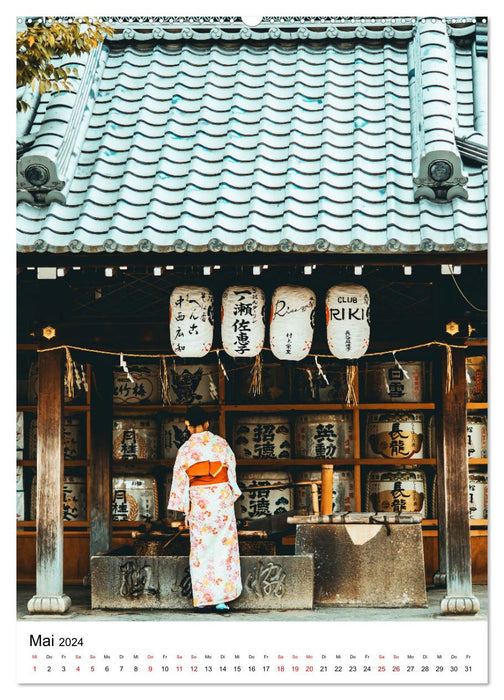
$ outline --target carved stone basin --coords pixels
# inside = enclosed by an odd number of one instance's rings
[[[134,556],[132,548],[123,547],[91,557],[91,607],[107,609],[192,609],[192,593],[189,569],[189,560],[187,556]],[[313,605],[314,568],[312,554],[296,555],[260,555],[240,557],[243,591],[239,598],[229,605],[234,609],[311,609]]]

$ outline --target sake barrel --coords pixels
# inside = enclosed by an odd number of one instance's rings
[[[344,403],[346,399],[347,389],[346,368],[343,364],[327,363],[320,363],[323,372],[329,383],[326,382],[319,372],[314,363],[309,366],[297,366],[293,368],[293,387],[295,399],[299,402],[306,403],[316,402],[317,403]]]
[[[182,416],[173,416],[162,420],[161,427],[161,453],[163,458],[168,459],[173,459],[176,457],[178,450],[186,441],[190,435],[189,431],[185,423],[185,418]]]
[[[488,478],[487,473],[469,472],[468,479],[468,493],[469,515],[470,519],[488,519]],[[433,481],[433,518],[438,518],[438,480],[436,474]]]
[[[155,417],[145,417],[118,417],[113,420],[113,427],[112,431],[113,443],[113,456],[114,460],[152,459],[157,459],[158,455],[158,424]]]
[[[475,414],[469,414],[466,421],[467,443],[467,453],[469,459],[485,459],[488,455],[488,435],[487,420],[486,416]],[[429,420],[428,430],[429,457],[436,457],[436,434],[435,419],[433,415]]]
[[[469,414],[467,417],[467,438],[468,458],[479,459],[487,458],[487,420],[486,416],[474,414]]]
[[[370,402],[379,402],[416,403],[425,401],[425,367],[422,361],[409,362],[401,361],[400,365],[392,362],[366,363],[364,377],[364,395],[366,400]]]
[[[221,330],[222,344],[226,353],[233,357],[254,357],[260,353],[263,347],[265,332],[265,296],[263,290],[254,286],[231,286],[224,291],[222,297]]]
[[[313,291],[305,287],[293,285],[283,285],[275,289],[272,296],[270,320],[270,340],[271,350],[275,357],[281,360],[299,361],[306,357],[310,350],[313,338],[316,297]]]
[[[355,510],[355,503],[354,480],[353,471],[347,470],[334,470],[333,473],[332,503],[333,507],[333,512],[351,512]],[[309,485],[295,486],[295,496],[294,501],[296,509],[300,509],[307,508],[309,513],[313,512],[312,495],[311,487]],[[321,481],[321,470],[309,470],[296,473],[295,482],[310,481]],[[321,490],[321,486],[319,483],[318,490],[318,498],[320,504]]]
[[[18,465],[16,467],[16,520],[24,520],[25,516],[24,491],[23,467]]]
[[[76,415],[64,416],[63,427],[63,437],[64,459],[76,460],[85,458],[85,424],[83,416]],[[29,459],[37,459],[37,420],[35,417],[31,422],[29,428]]]
[[[487,402],[487,360],[485,356],[474,356],[465,358],[467,389],[467,402]]]
[[[290,474],[283,471],[241,471],[237,477],[238,485],[243,492],[235,504],[235,511],[237,519],[255,519],[270,516],[292,510],[294,506],[293,489],[289,485],[291,481]],[[277,489],[271,489],[267,487],[276,484],[281,484],[285,488]],[[262,488],[246,491],[242,490],[255,485]]]
[[[161,404],[161,390],[159,370],[159,364],[129,364],[128,361],[127,365],[132,381],[128,377],[123,368],[118,366],[114,368],[113,395],[113,402],[116,404],[126,405],[143,404]]]
[[[29,369],[27,392],[27,401],[29,405],[36,405],[38,401],[38,372],[39,374],[38,362],[32,362]],[[82,383],[80,389],[74,381],[74,396],[72,397],[68,396],[66,390],[64,393],[64,403],[83,404],[86,402],[86,392]]]
[[[231,390],[233,398],[236,403],[256,403],[259,401],[262,403],[284,403],[289,401],[289,376],[288,369],[284,364],[276,363],[266,363],[262,365],[262,394],[258,397],[252,395],[249,390],[250,389],[252,364],[234,369],[230,374],[230,378]],[[226,394],[229,385],[230,384],[226,384]]]
[[[326,314],[327,342],[332,354],[341,359],[357,359],[364,355],[369,345],[370,327],[370,298],[368,290],[361,285],[349,284],[342,284],[331,287],[326,293]]]
[[[296,456],[306,458],[336,459],[349,457],[353,457],[353,425],[352,414],[347,412],[339,413],[309,413],[295,417],[295,448]]]
[[[368,414],[366,425],[366,457],[370,458],[378,456],[389,459],[423,459],[424,447],[424,418],[422,413],[390,413],[372,413]]]
[[[84,474],[73,475],[65,473],[63,484],[63,521],[68,522],[83,521],[87,520],[87,510],[86,506],[87,498],[86,478]],[[37,516],[36,511],[37,478],[36,475],[32,481],[31,490],[31,519],[35,520]]]
[[[171,345],[175,354],[181,357],[187,357],[196,358],[205,356],[211,349],[213,338],[214,313],[212,292],[208,288],[187,285],[176,287],[170,295],[169,318],[169,328]]]
[[[291,458],[291,433],[289,421],[285,416],[277,415],[245,415],[237,418],[233,430],[233,441],[234,451],[237,459],[256,459]]]
[[[218,399],[218,367],[214,364],[177,364],[168,365],[169,389],[169,394],[171,403],[187,405],[198,404],[216,403]]]
[[[469,517],[472,519],[488,519],[488,478],[486,473],[469,472]]]
[[[190,436],[189,430],[185,424],[185,418],[182,416],[172,416],[163,419],[161,423],[161,456],[165,459],[173,459],[176,457],[178,450],[186,441]],[[214,420],[209,420],[209,430],[215,433],[218,429],[218,423]]]
[[[421,470],[414,470],[401,469],[388,471],[369,471],[366,482],[366,509],[371,512],[394,512],[398,513],[405,511],[420,512],[423,518],[427,517],[427,488],[425,472]]]
[[[112,514],[113,520],[120,521],[156,520],[158,517],[158,496],[156,479],[152,477],[122,476],[118,476],[112,478]]]
[[[24,456],[24,413],[21,411],[17,411],[16,416],[16,460],[22,460]]]

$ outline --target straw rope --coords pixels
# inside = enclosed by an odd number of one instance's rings
[[[170,403],[169,394],[169,381],[166,363],[166,359],[181,359],[179,355],[162,353],[128,353],[69,345],[60,345],[48,348],[38,348],[37,353],[65,350],[66,360],[65,386],[68,396],[74,397],[74,363],[69,350],[112,356],[120,356],[121,360],[125,357],[131,358],[160,359],[160,372],[162,387],[163,401]],[[445,348],[447,355],[446,382],[445,386],[446,392],[450,392],[454,387],[452,348],[467,349],[467,345],[450,344],[439,341],[431,341],[427,343],[364,354],[363,359],[391,354],[395,360],[396,353],[431,347]],[[251,373],[252,377],[249,392],[256,396],[262,394],[262,356],[258,353],[252,366]],[[346,403],[351,406],[356,403],[355,388],[355,376],[357,372],[357,364],[348,364],[346,369],[347,387]],[[334,355],[324,355],[309,353],[307,357],[314,357],[320,372],[319,358],[337,360]],[[216,353],[221,370],[225,372],[224,367],[219,355],[223,348],[210,350],[208,354]],[[244,367],[238,367],[226,371],[239,371]],[[268,348],[262,349],[266,351],[272,351]]]

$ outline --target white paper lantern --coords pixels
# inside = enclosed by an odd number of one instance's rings
[[[364,355],[369,345],[370,325],[370,297],[367,289],[360,285],[344,284],[334,286],[329,289],[326,296],[326,313],[327,335],[328,344],[332,354],[341,359],[356,359]]]
[[[173,290],[170,299],[170,338],[172,347],[175,354],[181,357],[203,357],[210,351],[213,339],[213,297],[211,291],[205,287],[181,286]]]
[[[274,292],[272,299],[270,323],[270,338],[271,350],[277,359],[299,361],[306,357],[310,350],[313,338],[316,297],[313,291],[305,287],[290,285],[279,286]]]
[[[264,319],[265,297],[264,293],[260,288],[253,286],[230,286],[224,292],[222,298],[222,325],[221,329],[223,349],[232,357],[253,357],[258,355],[262,350],[264,343],[265,326]]]

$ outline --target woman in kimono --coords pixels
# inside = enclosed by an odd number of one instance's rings
[[[186,423],[191,437],[179,448],[174,466],[172,485],[167,509],[184,512],[189,529],[191,549],[190,554],[190,570],[195,611],[200,612],[215,604],[217,613],[226,613],[230,610],[226,603],[238,597],[242,590],[238,542],[234,503],[241,493],[236,481],[236,462],[234,454],[225,439],[208,431],[209,425],[205,411],[199,406],[192,406],[187,410]]]

